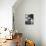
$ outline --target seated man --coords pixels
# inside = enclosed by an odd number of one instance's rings
[[[22,33],[16,33],[15,35],[16,37],[15,38],[16,46],[22,46]]]

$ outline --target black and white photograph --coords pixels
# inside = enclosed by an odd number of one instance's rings
[[[25,24],[30,25],[30,24],[34,24],[34,14],[26,14],[25,17]]]

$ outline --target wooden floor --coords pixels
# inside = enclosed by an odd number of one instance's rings
[[[6,40],[6,42],[2,43],[0,46],[16,46],[15,43],[15,39],[11,40]]]

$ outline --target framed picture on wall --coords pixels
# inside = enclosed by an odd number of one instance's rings
[[[25,14],[25,24],[30,25],[34,24],[34,14]]]

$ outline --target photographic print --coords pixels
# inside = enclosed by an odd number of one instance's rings
[[[34,24],[34,14],[26,14],[25,17],[25,24],[30,25],[30,24]]]

